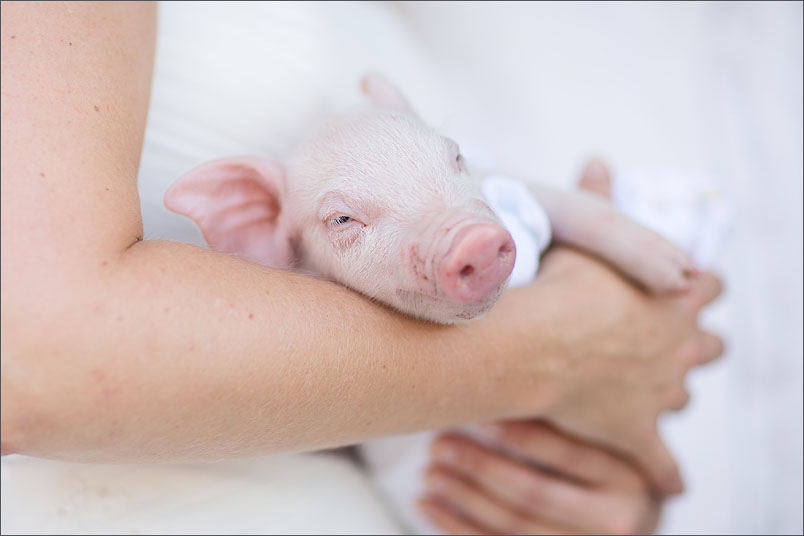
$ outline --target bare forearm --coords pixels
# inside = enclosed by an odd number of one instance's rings
[[[504,394],[500,355],[526,355],[503,344],[495,345],[494,322],[486,328],[441,328],[404,319],[336,285],[263,268],[208,251],[172,243],[136,242],[143,235],[135,180],[147,109],[155,32],[155,6],[136,3],[2,3],[2,216],[2,412],[4,451],[86,460],[210,458],[347,443],[376,435],[459,422],[509,410]],[[518,382],[517,367],[502,368]]]
[[[50,310],[42,321],[21,320],[29,329],[16,329],[13,312],[4,319],[3,434],[8,448],[28,454],[80,460],[132,460],[206,459],[338,445],[378,436],[502,416],[518,411],[513,398],[504,399],[500,383],[508,380],[500,370],[507,343],[494,318],[465,327],[445,327],[420,323],[401,316],[334,284],[265,268],[202,249],[169,242],[140,242],[115,261],[101,262],[96,273],[70,291],[64,290],[42,308]]]

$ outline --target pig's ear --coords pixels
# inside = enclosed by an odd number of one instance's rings
[[[287,267],[291,262],[291,248],[287,233],[280,220],[285,194],[285,170],[281,164],[256,157],[239,157],[210,162],[195,168],[178,179],[167,191],[164,198],[165,206],[170,210],[189,217],[197,223],[210,247],[218,251],[233,254],[254,262],[275,267]]]
[[[407,101],[398,89],[389,81],[381,75],[374,73],[369,73],[364,76],[361,81],[361,88],[364,94],[374,103],[379,105],[396,107],[411,110]]]

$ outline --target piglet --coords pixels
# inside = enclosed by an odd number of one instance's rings
[[[469,171],[457,143],[426,126],[395,87],[379,75],[366,75],[361,85],[370,103],[322,121],[285,163],[254,156],[224,159],[203,164],[177,180],[165,194],[165,206],[196,221],[211,248],[268,266],[297,270],[335,281],[409,315],[440,323],[462,323],[483,315],[493,306],[505,288],[515,264],[518,246],[482,192],[480,176]],[[517,226],[519,235],[536,234],[535,247],[520,248],[521,262],[534,267],[540,253],[552,237],[599,255],[648,288],[658,292],[683,290],[694,267],[683,252],[656,234],[622,216],[607,203],[590,194],[500,182],[502,188],[514,192],[507,201],[519,207],[519,219],[508,214],[509,227]],[[362,449],[377,478],[409,521],[425,531],[433,529],[417,521],[412,505],[420,472],[426,465],[428,433],[367,443]],[[496,200],[497,209],[505,210],[506,200]]]
[[[367,75],[361,85],[371,104],[325,120],[313,131],[285,164],[260,157],[234,157],[203,164],[180,178],[166,191],[165,206],[196,221],[211,248],[271,267],[299,270],[335,281],[409,315],[441,323],[465,322],[486,313],[501,295],[515,262],[516,245],[482,194],[478,177],[469,172],[457,144],[428,127],[413,113],[400,93],[380,75]],[[600,255],[654,291],[682,289],[692,265],[682,252],[654,233],[635,224],[592,195],[532,186],[533,193],[547,212],[555,238]]]

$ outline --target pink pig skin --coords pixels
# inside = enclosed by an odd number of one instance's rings
[[[373,104],[330,119],[316,128],[286,164],[256,157],[236,157],[203,164],[180,178],[165,194],[166,207],[191,218],[200,226],[211,248],[269,266],[295,269],[339,282],[407,314],[442,323],[454,323],[473,319],[487,312],[500,297],[513,267],[516,253],[513,239],[484,201],[476,180],[468,173],[456,143],[427,127],[409,108],[397,90],[378,75],[368,75],[361,86]]]

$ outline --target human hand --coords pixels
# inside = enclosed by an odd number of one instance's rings
[[[537,388],[551,390],[546,408],[539,415],[580,438],[611,447],[632,460],[645,471],[658,490],[663,493],[679,493],[683,487],[677,466],[659,436],[655,423],[660,413],[669,409],[681,409],[688,399],[683,380],[692,367],[712,360],[723,352],[720,338],[697,328],[697,314],[721,292],[720,281],[712,273],[699,273],[692,278],[690,291],[672,295],[650,296],[630,284],[606,266],[576,251],[560,247],[545,255],[539,277],[532,286],[543,285],[554,297],[542,295],[539,307],[549,309],[550,314],[542,318],[548,331],[560,335],[554,340],[553,359],[539,363],[540,371],[552,377]],[[608,172],[598,164],[587,166],[581,185],[604,196],[607,190]],[[533,305],[514,288],[506,298],[517,301],[514,314],[526,316]]]
[[[426,473],[426,491],[418,505],[435,526],[448,534],[568,534],[575,533],[646,534],[655,531],[660,511],[660,502],[636,468],[606,450],[575,440],[540,421],[519,421],[492,424],[480,429],[490,444],[456,433],[441,434],[433,443],[433,459]]]

